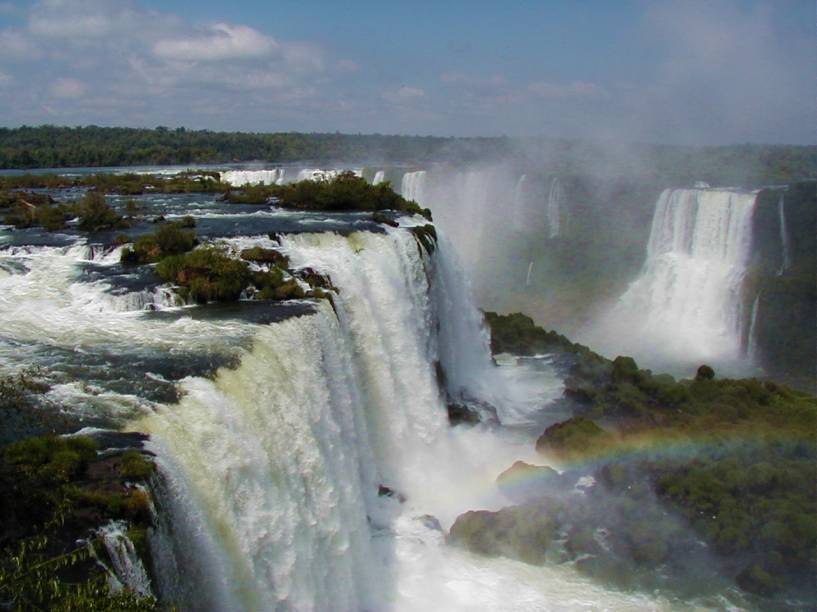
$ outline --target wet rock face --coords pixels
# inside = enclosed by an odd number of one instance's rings
[[[452,426],[463,424],[475,425],[481,421],[479,413],[475,410],[463,404],[449,403],[447,409],[449,421]]]
[[[505,556],[518,559],[531,564],[541,565],[545,562],[547,551],[557,532],[558,524],[547,508],[538,505],[506,507],[497,512],[481,511],[471,511],[459,516],[449,531],[449,541],[453,544],[464,547],[476,553],[491,556]]]
[[[497,484],[503,493],[515,502],[522,503],[537,500],[558,489],[563,488],[565,483],[558,472],[551,467],[531,465],[522,461],[516,461],[512,466],[500,474],[497,478]]]
[[[536,442],[536,450],[541,453],[554,455],[558,457],[567,459],[571,457],[585,453],[589,449],[607,442],[610,435],[602,429],[591,420],[580,416],[549,426]]]

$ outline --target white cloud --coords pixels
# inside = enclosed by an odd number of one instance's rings
[[[7,60],[26,60],[39,58],[40,54],[37,48],[28,37],[22,31],[15,29],[9,28],[4,30],[0,30],[0,58]]]
[[[52,85],[50,89],[53,96],[60,98],[68,98],[70,99],[82,97],[86,91],[86,87],[84,83],[76,79],[70,78],[58,78]]]
[[[79,39],[74,41],[80,43],[92,39],[101,39],[117,31],[127,30],[135,25],[135,18],[139,16],[125,3],[106,0],[43,0],[35,4],[28,16],[28,31],[36,37],[62,39]]]
[[[341,59],[336,62],[335,66],[337,70],[341,72],[348,73],[354,73],[359,71],[360,67],[358,63],[352,60],[348,59]]]
[[[12,84],[14,79],[11,75],[1,72],[0,73],[0,88],[8,86]]]
[[[500,88],[506,85],[506,81],[501,75],[494,75],[486,77],[471,75],[459,72],[448,72],[440,75],[440,81],[446,84],[474,88],[482,88],[487,89]]]
[[[604,88],[596,84],[582,81],[574,81],[567,83],[539,82],[531,83],[528,87],[528,91],[536,96],[543,98],[557,99],[566,98],[591,98],[606,97],[609,95]]]
[[[425,91],[420,88],[406,86],[404,85],[397,89],[398,90],[389,91],[383,94],[383,98],[391,102],[396,103],[407,102],[419,99],[425,97]]]
[[[204,33],[186,37],[161,40],[154,45],[154,53],[159,57],[170,60],[205,61],[216,61],[265,57],[278,48],[278,43],[273,39],[248,26],[218,23],[206,28]]]

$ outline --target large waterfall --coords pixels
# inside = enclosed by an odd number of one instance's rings
[[[150,542],[153,572],[150,588],[181,610],[487,610],[604,608],[637,609],[662,605],[646,595],[609,591],[567,565],[530,566],[516,561],[480,557],[446,544],[445,532],[462,512],[474,509],[497,510],[510,502],[496,485],[496,477],[516,461],[537,462],[533,443],[545,424],[561,417],[543,410],[564,390],[558,375],[546,362],[491,360],[486,333],[462,271],[443,231],[430,252],[415,239],[412,226],[425,220],[402,217],[398,227],[374,226],[356,214],[329,216],[275,211],[240,211],[214,200],[191,205],[187,195],[155,196],[144,200],[171,217],[194,212],[198,227],[234,251],[256,245],[281,249],[294,267],[307,267],[327,277],[338,291],[333,300],[179,307],[151,273],[121,266],[120,249],[104,249],[74,235],[51,235],[52,246],[8,246],[0,251],[0,306],[5,314],[0,343],[0,373],[38,364],[48,370],[52,387],[44,401],[69,410],[90,425],[148,431],[161,475],[152,484],[158,514]],[[451,428],[446,405],[449,401],[496,412],[500,423]],[[25,240],[27,234],[0,233],[2,241]],[[481,183],[470,177],[471,194]],[[125,553],[122,567],[134,565]]]
[[[778,216],[780,228],[781,256],[781,264],[778,270],[778,275],[782,275],[791,265],[790,241],[785,214],[785,201],[784,196],[785,192],[781,191],[778,201]]]
[[[286,172],[284,168],[276,168],[278,169],[260,170],[234,170],[222,172],[220,176],[221,181],[236,186],[253,185],[264,184],[268,185],[281,184],[284,180]]]
[[[427,172],[423,170],[418,171],[406,172],[403,176],[401,183],[401,195],[406,199],[416,201],[423,206],[426,199],[426,186]]]
[[[547,203],[548,237],[552,239],[559,236],[561,230],[562,212],[561,207],[563,195],[561,186],[558,177],[554,177],[551,182]]]
[[[443,237],[430,255],[403,226],[384,233],[306,233],[281,236],[281,247],[295,266],[307,266],[329,277],[339,292],[333,305],[324,300],[314,312],[258,329],[238,368],[220,370],[213,379],[192,377],[181,383],[184,395],[178,404],[161,407],[136,424],[151,433],[165,478],[167,519],[153,543],[154,555],[168,571],[160,582],[160,592],[186,609],[308,610],[427,609],[537,609],[544,605],[566,610],[581,601],[635,608],[650,602],[641,596],[609,593],[566,567],[534,568],[514,561],[481,559],[445,545],[444,531],[462,511],[475,507],[496,509],[508,503],[493,482],[499,472],[518,458],[533,460],[532,438],[517,431],[449,427],[445,405],[446,394],[483,401],[503,401],[497,408],[504,422],[518,422],[559,393],[560,386],[505,394],[506,380],[491,361],[480,315],[469,300],[464,281]],[[240,245],[267,244],[268,238],[238,238]],[[447,390],[439,387],[437,361],[445,372]]]
[[[668,189],[661,193],[656,205],[643,271],[590,335],[595,344],[610,354],[632,354],[650,364],[661,365],[702,363],[706,361],[735,364],[744,353],[741,347],[745,323],[741,313],[741,287],[751,248],[751,225],[756,195],[752,193],[713,189]]]

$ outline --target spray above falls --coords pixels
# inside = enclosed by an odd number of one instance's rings
[[[745,323],[742,313],[741,289],[750,255],[753,215],[756,197],[754,193],[715,189],[666,189],[660,196],[656,204],[644,267],[641,274],[587,335],[608,354],[632,354],[647,364],[667,366],[708,362],[727,364],[740,361],[744,353],[741,340]]]

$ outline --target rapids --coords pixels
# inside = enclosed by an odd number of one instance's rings
[[[119,251],[103,248],[70,231],[50,246],[18,245],[34,234],[0,230],[5,246],[0,252],[0,306],[4,315],[0,339],[3,373],[31,365],[43,365],[53,386],[47,398],[53,409],[72,411],[83,423],[148,432],[161,474],[153,484],[159,521],[149,540],[156,571],[151,589],[183,610],[475,610],[667,609],[678,604],[650,595],[606,590],[567,565],[536,567],[510,560],[482,558],[447,545],[444,534],[459,514],[472,509],[499,509],[510,502],[496,486],[495,477],[517,460],[537,462],[532,443],[545,426],[566,416],[548,407],[564,390],[549,357],[490,359],[488,337],[450,243],[441,232],[433,253],[425,252],[410,231],[420,218],[402,218],[398,228],[375,227],[359,215],[307,215],[281,211],[222,206],[211,199],[183,195],[146,198],[146,205],[175,216],[191,212],[206,237],[219,238],[234,249],[276,240],[295,266],[309,267],[328,276],[339,292],[333,302],[245,303],[235,306],[177,307],[168,289],[119,265]],[[451,428],[445,411],[448,400],[495,410],[501,424]],[[126,576],[146,585],[113,525],[108,538]]]

